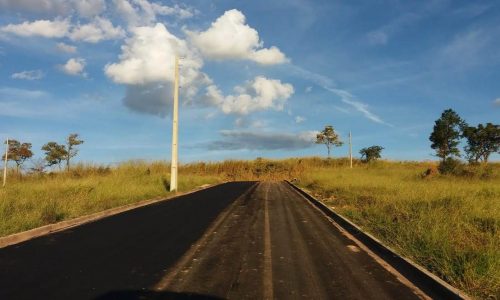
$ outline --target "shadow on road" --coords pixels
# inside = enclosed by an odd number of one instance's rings
[[[216,296],[198,294],[190,293],[180,293],[164,291],[165,292],[160,292],[148,290],[142,290],[138,291],[134,290],[126,290],[122,291],[115,291],[109,292],[105,294],[93,299],[96,300],[160,300],[200,300],[204,299],[211,300],[221,300],[224,298],[214,297]]]
[[[160,202],[59,232],[0,249],[0,299],[91,299],[109,292],[131,290],[142,291],[155,285],[188,249],[203,235],[205,231],[221,212],[254,183],[250,182],[231,182],[164,202]],[[132,292],[129,299],[148,299],[149,295],[155,299],[201,299],[171,293],[157,295],[153,292],[145,292],[142,296],[137,292]],[[177,296],[185,298],[168,298]]]

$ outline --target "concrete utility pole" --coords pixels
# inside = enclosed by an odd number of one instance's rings
[[[171,170],[170,191],[177,191],[178,183],[178,121],[178,110],[179,76],[179,58],[177,55],[175,58],[174,85],[174,89],[173,110],[172,117],[173,115],[172,140],[172,151],[171,166]]]
[[[353,168],[353,164],[352,147],[352,135],[350,130],[349,135],[349,150],[350,164],[350,168]]]
[[[3,182],[3,186],[4,188],[6,184],[7,170],[8,156],[9,146],[9,140],[7,137],[6,144],[6,148],[4,164]]]

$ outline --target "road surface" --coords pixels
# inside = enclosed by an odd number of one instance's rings
[[[266,299],[419,299],[415,289],[389,271],[342,233],[324,216],[284,182],[235,182],[224,184],[185,196],[140,208],[94,222],[4,248],[0,250],[0,299]]]

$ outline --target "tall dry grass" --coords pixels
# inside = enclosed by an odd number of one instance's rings
[[[315,193],[330,206],[404,255],[409,257],[455,286],[478,298],[500,298],[500,165],[491,165],[488,171],[482,170],[469,170],[468,176],[434,176],[426,179],[421,173],[432,164],[418,163],[379,162],[375,164],[357,166],[354,170],[346,167],[317,169],[313,172],[305,172],[301,178],[301,185]],[[485,174],[489,174],[488,178],[481,178]]]
[[[21,178],[15,173],[11,173],[6,188],[0,189],[0,236],[11,234],[64,220],[147,199],[164,197],[169,195],[170,168],[168,164],[160,162],[147,163],[143,162],[128,162],[112,168],[100,166],[82,165],[77,165],[69,172],[60,172],[38,175],[25,175]],[[216,183],[222,181],[222,177],[198,174],[186,174],[186,170],[180,169],[179,191],[186,191],[202,185]]]

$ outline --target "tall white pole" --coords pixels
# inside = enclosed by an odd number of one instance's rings
[[[6,148],[4,164],[3,182],[3,186],[4,188],[6,184],[7,172],[8,154],[9,148],[9,140],[7,137],[6,144]]]
[[[172,151],[171,166],[171,170],[170,191],[177,191],[178,183],[178,101],[179,79],[179,58],[177,55],[175,58],[174,85],[174,89],[173,110],[172,117],[173,115],[172,140]]]
[[[354,167],[353,166],[353,162],[352,149],[352,135],[350,130],[349,135],[349,150],[350,164],[350,168]]]

